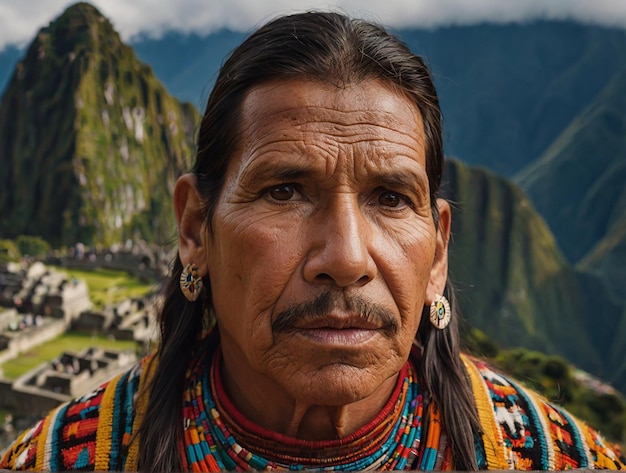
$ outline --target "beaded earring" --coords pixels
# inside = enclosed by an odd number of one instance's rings
[[[183,294],[189,302],[195,302],[200,295],[203,285],[202,278],[198,276],[197,267],[194,263],[189,263],[184,267],[180,277],[180,287]]]
[[[434,327],[441,330],[447,327],[451,319],[451,311],[450,306],[448,300],[444,296],[440,295],[436,295],[430,306],[430,321]]]

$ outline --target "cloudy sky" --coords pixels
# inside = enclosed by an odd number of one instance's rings
[[[391,26],[409,26],[432,27],[453,24],[468,24],[480,22],[521,22],[540,18],[557,19],[570,19],[615,27],[626,28],[626,0],[337,0],[331,1],[303,0],[91,0],[112,23],[126,41],[138,35],[158,36],[169,30],[205,34],[222,27],[246,31],[279,14],[310,9],[337,9]],[[47,24],[76,0],[0,0],[0,51],[8,45],[22,46],[31,41],[38,30]]]

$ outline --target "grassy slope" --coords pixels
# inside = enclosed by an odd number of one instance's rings
[[[30,370],[36,367],[41,363],[52,360],[66,351],[77,352],[87,348],[96,346],[108,349],[122,350],[130,348],[135,349],[137,346],[135,341],[121,341],[115,340],[103,335],[98,336],[94,336],[87,334],[69,332],[38,346],[22,354],[17,358],[9,361],[2,365],[5,377],[9,379],[14,379],[24,374]]]
[[[605,368],[603,376],[621,390],[626,392],[626,368],[624,342],[626,335],[626,212],[626,97],[623,91],[626,86],[626,68],[609,82],[590,105],[579,114],[553,143],[540,160],[525,169],[516,179],[548,222],[568,258],[574,263],[588,295],[586,303],[582,305],[586,318],[584,325],[593,343],[598,349]],[[605,286],[592,281],[593,277]]]
[[[16,359],[11,360],[3,364],[4,376],[10,379],[20,376],[44,361],[48,361],[56,357],[66,350],[77,352],[91,346],[116,349],[136,348],[137,344],[133,341],[117,341],[105,334],[98,335],[75,333],[67,333],[55,339],[38,346],[21,355]],[[90,296],[96,308],[101,308],[107,304],[113,304],[129,298],[143,296],[153,289],[152,285],[143,283],[123,271],[100,269],[96,271],[89,271],[61,268],[54,268],[55,270],[66,273],[70,277],[85,280],[89,288]]]
[[[112,270],[108,269],[99,269],[96,271],[86,271],[61,267],[56,267],[54,270],[65,273],[71,278],[84,279],[89,288],[90,297],[96,308],[100,309],[109,304],[114,304],[129,298],[142,296],[150,292],[155,286],[143,283],[136,278],[123,271]]]

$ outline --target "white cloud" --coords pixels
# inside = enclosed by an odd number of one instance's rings
[[[615,27],[626,28],[626,1],[620,0],[339,0],[330,1],[304,0],[138,0],[92,0],[94,4],[109,18],[126,41],[137,35],[158,36],[169,30],[205,34],[222,27],[240,30],[248,30],[279,14],[310,9],[337,9],[394,27],[414,26],[421,27],[433,27],[452,24],[469,24],[481,22],[521,22],[539,18],[554,19],[569,19]],[[70,0],[0,0],[0,51],[9,44],[22,45],[32,40],[37,31],[56,17],[74,1]]]

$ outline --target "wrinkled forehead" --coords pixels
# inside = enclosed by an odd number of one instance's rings
[[[407,96],[391,86],[379,80],[368,80],[340,87],[318,81],[302,79],[278,80],[254,87],[246,94],[242,108],[242,130],[249,136],[263,128],[281,122],[295,127],[313,121],[320,123],[327,123],[329,127],[371,126],[373,131],[378,126],[416,137],[423,137],[423,125],[421,115],[417,107]]]
[[[409,180],[417,182],[422,192],[429,193],[423,124],[418,110],[408,98],[377,81],[365,81],[353,86],[339,88],[319,82],[290,80],[265,84],[250,90],[243,103],[237,150],[229,161],[226,180],[233,185],[251,186],[251,182],[258,184],[259,180],[273,180],[278,173],[285,178],[296,176],[318,179],[318,183],[334,190],[349,181],[366,183],[381,180]]]

